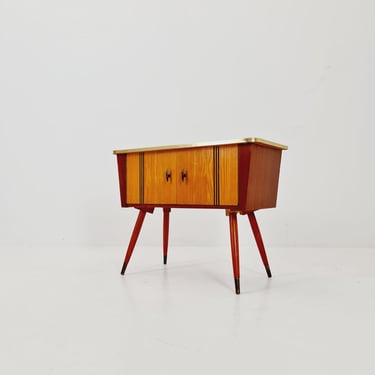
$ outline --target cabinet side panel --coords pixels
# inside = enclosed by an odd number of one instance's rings
[[[128,204],[139,204],[140,202],[140,160],[139,153],[127,153],[126,172],[126,198]]]
[[[258,145],[251,145],[250,152],[250,165],[248,186],[247,195],[247,208],[251,210],[276,207],[277,195],[279,176],[281,157],[282,150]]]
[[[176,173],[176,153],[173,151],[157,151],[153,152],[144,152],[144,204],[176,204],[176,181],[178,177]]]
[[[126,155],[117,155],[118,174],[119,180],[120,196],[121,202],[121,206],[124,207],[126,206]]]
[[[214,205],[214,170],[213,147],[201,147],[203,148],[198,148],[176,151],[177,157],[177,166],[176,168],[178,176],[177,183],[177,204],[198,205]],[[181,174],[182,172],[186,173],[186,177],[182,178]]]
[[[219,146],[219,205],[238,205],[238,145],[229,145],[225,146]]]

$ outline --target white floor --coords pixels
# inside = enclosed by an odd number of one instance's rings
[[[1,248],[0,281],[1,318],[0,323],[0,374],[150,374],[315,374],[375,374],[374,344],[375,332],[375,249],[324,249],[268,248],[273,278],[267,278],[256,250],[241,248],[241,295],[234,294],[230,248],[192,248],[170,247],[167,267],[162,266],[162,249],[137,246],[124,278],[119,275],[125,249],[119,247]]]

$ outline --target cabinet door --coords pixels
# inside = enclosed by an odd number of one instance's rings
[[[213,149],[212,147],[203,147],[176,151],[177,158],[176,159],[177,185],[176,204],[198,205],[214,205],[214,188]]]
[[[175,151],[157,151],[153,152],[146,152],[144,155],[144,204],[176,204],[176,181],[177,177],[176,172],[176,155]]]

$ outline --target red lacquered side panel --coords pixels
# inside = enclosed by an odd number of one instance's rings
[[[250,166],[247,196],[247,211],[253,211],[259,209],[276,207],[277,194],[281,157],[282,150],[260,145],[252,144],[250,147]]]
[[[126,207],[126,158],[126,154],[118,154],[117,157],[118,168],[119,184],[120,191],[121,205],[122,207]]]

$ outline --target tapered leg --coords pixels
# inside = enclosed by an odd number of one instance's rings
[[[231,247],[232,255],[233,275],[234,273],[235,288],[236,294],[240,294],[240,280],[239,257],[239,251],[238,232],[237,217],[237,213],[229,213],[230,231]]]
[[[169,236],[169,217],[171,209],[169,208],[163,208],[163,260],[164,264],[167,264],[168,244]]]
[[[148,212],[152,213],[153,209],[151,210],[140,210],[130,239],[128,247],[123,265],[121,272],[121,275],[124,275],[125,271],[130,259],[136,243],[140,232],[142,227],[143,222],[146,214]]]
[[[267,273],[268,277],[271,278],[272,276],[270,268],[267,257],[266,251],[263,242],[259,227],[255,216],[254,212],[249,212],[248,215],[249,221],[256,241],[260,255],[261,257]]]

